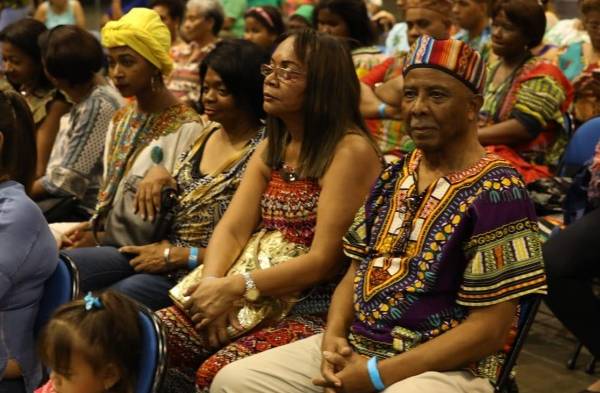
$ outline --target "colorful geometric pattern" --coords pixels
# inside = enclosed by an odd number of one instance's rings
[[[403,71],[405,76],[411,69],[422,67],[426,67],[438,69],[455,77],[476,93],[481,94],[484,88],[486,65],[480,54],[466,43],[462,41],[454,39],[442,40],[436,40],[428,36],[424,35],[419,37],[412,47]]]
[[[352,325],[350,340],[360,354],[389,357],[437,336],[461,323],[469,315],[469,308],[496,304],[528,294],[545,292],[545,277],[534,209],[522,180],[514,169],[496,156],[488,154],[467,169],[441,177],[419,194],[417,170],[423,153],[417,150],[403,160],[389,167],[383,172],[344,240],[344,249],[347,255],[359,262],[354,284],[355,321]],[[493,379],[501,361],[501,357],[484,361],[495,366],[482,368],[480,363],[471,368],[479,375]]]

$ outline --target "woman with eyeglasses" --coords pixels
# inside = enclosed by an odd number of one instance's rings
[[[197,282],[184,311],[174,307],[157,312],[168,329],[168,350],[171,358],[170,385],[177,391],[197,391],[208,391],[211,381],[220,368],[235,360],[321,332],[334,285],[345,265],[342,250],[342,238],[381,169],[379,154],[366,129],[359,111],[359,86],[350,54],[340,42],[333,38],[307,30],[287,35],[273,53],[270,64],[263,66],[267,139],[260,144],[252,158],[228,209],[216,228],[205,252],[203,278]],[[286,241],[304,246],[308,249],[306,253],[275,266],[242,275],[226,275],[253,233],[259,229],[281,232]],[[261,296],[282,297],[299,293],[303,293],[286,318],[278,322],[266,323],[230,343],[227,325],[240,326],[231,316],[237,311],[239,302]],[[345,91],[340,95],[332,92]]]

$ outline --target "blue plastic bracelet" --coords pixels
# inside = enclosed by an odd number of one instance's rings
[[[198,256],[199,250],[197,247],[194,247],[190,248],[190,251],[187,264],[189,269],[192,270],[198,266]]]
[[[383,118],[382,119],[386,117],[385,111],[386,105],[385,103],[381,103],[378,107],[379,118]]]
[[[381,378],[377,365],[377,356],[372,356],[374,357],[370,358],[367,364],[368,371],[371,382],[376,391],[382,391],[386,388]]]

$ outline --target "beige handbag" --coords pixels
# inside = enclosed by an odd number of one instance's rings
[[[308,247],[287,241],[280,231],[269,231],[263,229],[251,236],[238,258],[228,272],[228,276],[272,267],[293,258],[304,254],[308,251]],[[262,297],[256,302],[251,303],[243,300],[237,316],[243,330],[239,331],[228,326],[228,332],[231,338],[240,336],[252,329],[262,322],[283,319],[299,299],[294,295],[278,298]],[[177,307],[185,311],[184,304],[189,298],[184,295],[188,289],[202,278],[203,266],[201,265],[191,272],[169,291],[169,295]]]

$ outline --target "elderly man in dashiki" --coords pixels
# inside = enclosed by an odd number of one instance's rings
[[[477,120],[485,74],[480,54],[459,40],[437,40],[424,36],[418,39],[405,64],[402,111],[417,149],[383,172],[344,240],[345,253],[354,261],[337,289],[331,303],[326,332],[234,363],[221,370],[212,384],[211,392],[323,392],[370,392],[377,391],[410,393],[435,392],[493,392],[493,385],[518,322],[519,299],[527,295],[546,293],[546,280],[533,207],[519,174],[506,162],[484,150],[477,139]]]

